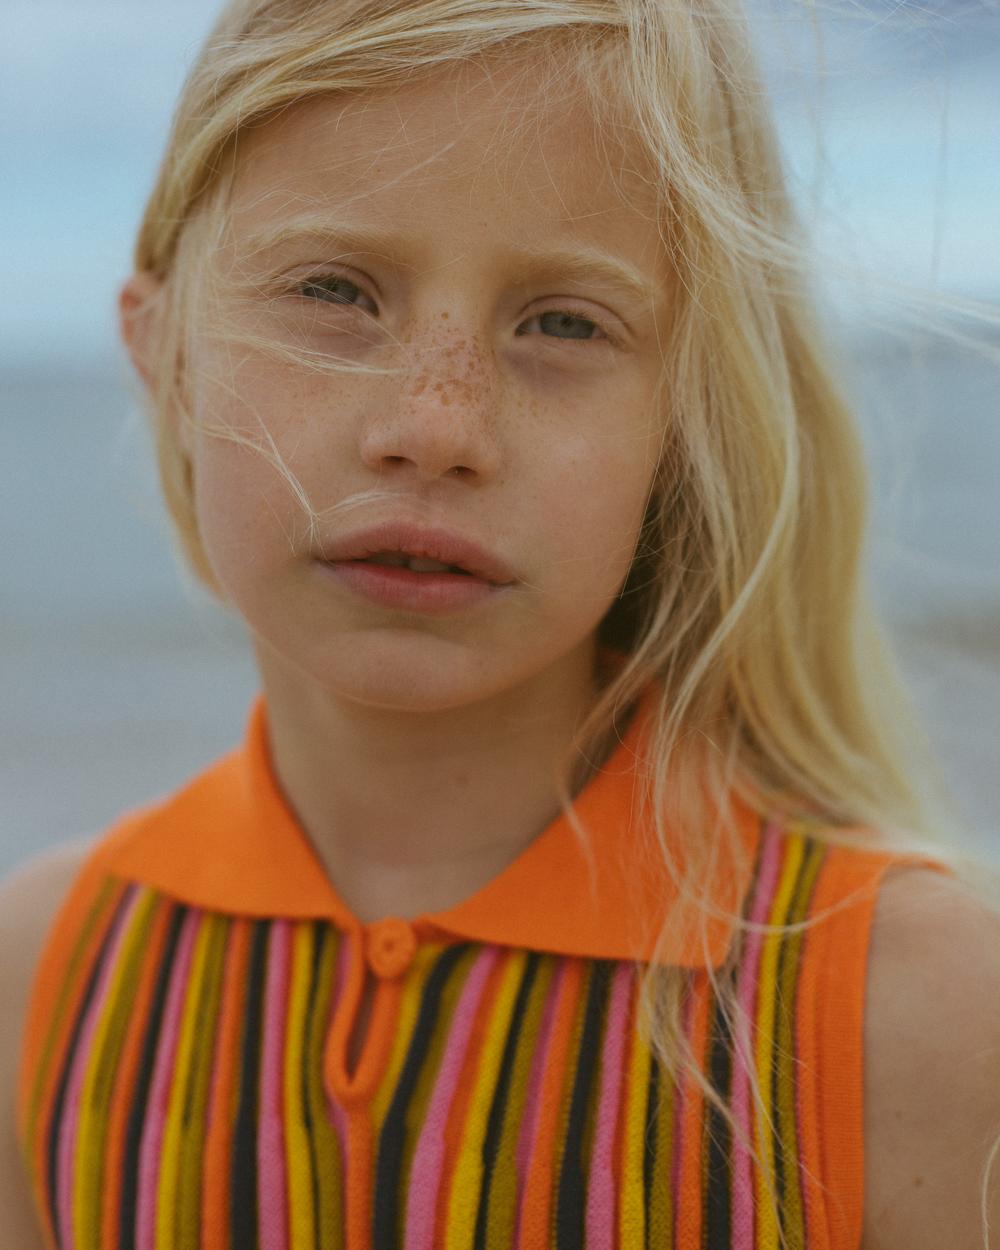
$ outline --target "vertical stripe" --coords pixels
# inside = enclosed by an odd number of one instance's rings
[[[620,1173],[619,1222],[619,1239],[622,1250],[645,1250],[645,1217],[646,1203],[644,1179],[646,1116],[652,1057],[650,1046],[641,1027],[638,977],[632,995],[632,1017],[625,1097],[625,1112]]]
[[[285,1137],[289,1226],[289,1238],[292,1246],[312,1250],[316,1243],[315,1189],[309,1140],[308,1087],[305,1069],[306,1016],[313,969],[313,955],[316,933],[313,923],[300,921],[294,927],[284,1070]]]
[[[465,952],[465,945],[457,945],[448,948],[440,955],[427,981],[410,1049],[379,1136],[373,1204],[373,1250],[395,1250],[400,1204],[398,1182],[402,1166],[407,1110],[426,1054],[431,1044],[444,986],[453,968]]]
[[[779,995],[775,1034],[775,1060],[778,1134],[776,1156],[782,1201],[783,1230],[791,1247],[804,1246],[805,1222],[798,1164],[798,1135],[796,1121],[796,1101],[797,1061],[795,1031],[795,1003],[803,936],[800,932],[785,935],[781,947],[778,970]],[[791,901],[786,923],[799,923],[807,916],[809,902],[825,849],[814,840],[795,835],[803,846],[804,858]]]
[[[345,1170],[341,1144],[330,1114],[324,1079],[324,1048],[328,1030],[338,945],[341,939],[338,931],[329,923],[319,922],[317,928],[306,1023],[306,1103],[314,1185],[314,1207],[317,1213],[315,1250],[341,1250],[345,1243],[346,1221],[344,1182]]]
[[[125,1034],[118,1060],[108,1074],[110,1106],[108,1117],[108,1146],[103,1189],[102,1250],[117,1250],[123,1243],[121,1236],[122,1209],[127,1200],[126,1193],[127,1153],[130,1118],[143,1057],[147,1023],[158,992],[157,976],[168,940],[174,915],[173,904],[149,891],[153,908],[150,932],[141,938],[137,934],[135,943],[139,960],[135,985],[130,987],[121,1005]],[[134,1188],[132,1207],[134,1214]]]
[[[557,996],[552,1023],[545,1048],[544,1065],[530,1152],[531,1164],[527,1177],[520,1218],[520,1243],[525,1249],[552,1245],[554,1179],[557,1174],[557,1154],[562,1132],[561,1114],[564,1089],[568,1075],[581,999],[585,988],[586,961],[570,957],[561,958],[554,989]]]
[[[703,1196],[705,1177],[705,1160],[703,1151],[704,1097],[701,1087],[687,1069],[680,1076],[677,1111],[675,1181],[675,1236],[678,1247],[701,1247],[704,1223]],[[704,973],[700,971],[691,976],[687,990],[685,1004],[684,1026],[695,1061],[701,1063],[706,1053],[710,1000],[709,987]]]
[[[57,1227],[54,1164],[52,1123],[57,1114],[60,1085],[65,1066],[66,1048],[71,1044],[75,1023],[79,1017],[79,1002],[87,987],[95,950],[100,949],[126,886],[107,878],[102,881],[94,899],[87,910],[63,972],[56,998],[40,1049],[36,1069],[25,1097],[24,1136],[26,1158],[37,1196],[37,1208],[44,1221],[46,1234],[54,1241]]]
[[[225,955],[217,1036],[211,1081],[211,1091],[207,1111],[203,1166],[204,1196],[201,1214],[201,1250],[230,1250],[229,1183],[239,1075],[240,1045],[240,1027],[245,1007],[249,963],[252,922],[246,918],[236,918],[231,921]]]
[[[256,920],[253,927],[247,989],[240,1041],[240,1075],[233,1141],[229,1190],[231,1239],[232,1250],[255,1250],[258,1245],[257,1176],[257,1129],[259,1093],[260,1034],[263,1026],[262,1011],[268,942],[270,926],[266,920]]]
[[[706,1100],[703,1152],[705,1171],[704,1223],[702,1233],[702,1245],[706,1248],[731,1245],[732,1128],[714,1104]],[[725,1106],[731,1106],[732,1042],[730,1024],[721,1010],[718,996],[713,993],[710,1012],[707,1074],[711,1090],[721,1098]]]
[[[768,934],[763,940],[758,991],[755,1061],[765,1115],[755,1121],[757,1150],[765,1165],[755,1168],[757,1207],[757,1238],[754,1250],[778,1250],[778,1223],[767,1190],[773,1189],[776,1201],[780,1201],[775,1166],[775,1136],[777,1129],[773,1112],[774,1100],[773,1054],[778,982],[777,969],[782,939],[780,934]],[[784,923],[802,857],[802,840],[783,838],[782,843],[782,861],[777,889],[768,919],[770,925]]]
[[[118,908],[88,989],[79,1030],[74,1040],[58,1135],[59,1215],[58,1224],[63,1244],[70,1250],[85,1243],[94,1244],[96,1229],[84,1229],[80,1220],[86,1215],[96,1220],[97,1213],[93,1205],[81,1201],[81,1193],[86,1181],[84,1166],[86,1151],[80,1147],[79,1127],[83,1119],[81,1101],[91,1048],[113,976],[115,954],[127,932],[127,923],[135,902],[136,889],[129,887]]]
[[[170,904],[167,938],[156,970],[154,994],[143,1040],[135,1089],[128,1117],[120,1214],[120,1241],[122,1250],[133,1250],[138,1240],[141,1170],[141,1146],[145,1131],[147,1109],[160,1039],[161,1027],[171,981],[171,974],[188,909],[183,906]]]
[[[736,1040],[733,1085],[733,1114],[748,1140],[752,1141],[750,1066],[753,1062],[753,1031],[763,935],[751,930],[746,936],[737,989],[738,1002],[748,1025]],[[732,1144],[733,1156],[733,1221],[732,1250],[755,1250],[753,1184],[750,1153],[737,1136]],[[761,842],[758,870],[749,917],[754,924],[764,924],[773,899],[780,862],[779,831],[772,825],[765,832]]]
[[[556,1250],[569,1250],[582,1244],[585,1234],[586,1192],[586,1149],[585,1122],[598,1072],[599,1046],[612,966],[608,960],[590,961],[590,978],[578,1051],[573,1066],[573,1078],[568,1117],[562,1148],[562,1165],[559,1173],[556,1218]]]
[[[102,978],[104,986],[96,992],[93,1008],[95,1024],[89,1048],[81,1037],[79,1057],[87,1062],[80,1092],[80,1107],[76,1149],[77,1161],[73,1200],[74,1206],[73,1222],[79,1250],[99,1250],[101,1238],[102,1197],[104,1185],[107,1122],[111,1089],[123,1036],[123,1007],[128,1008],[152,911],[150,893],[137,887],[129,894],[115,946],[109,949]]]
[[[201,1250],[200,1230],[203,1188],[204,1155],[210,1082],[214,1060],[222,993],[225,954],[232,921],[220,914],[208,917],[208,944],[205,967],[193,1016],[193,1033],[188,1073],[181,1116],[178,1148],[180,1159],[178,1208],[176,1218],[176,1241],[170,1250]]]
[[[210,957],[214,924],[202,911],[194,914],[195,929],[189,975],[183,988],[179,1014],[176,1053],[171,1074],[164,1121],[157,1188],[155,1230],[156,1250],[181,1250],[181,1237],[177,1222],[180,1211],[182,1148],[185,1112],[192,1072],[197,1030],[207,1023],[202,1019],[203,989],[210,966]]]
[[[425,1183],[428,1190],[440,1181],[441,1152],[435,1145],[436,1132],[442,1141],[452,1095],[464,1071],[472,1077],[467,1115],[461,1125],[461,1151],[455,1163],[447,1205],[448,1250],[472,1250],[483,1196],[485,1140],[489,1116],[519,985],[523,976],[525,953],[487,946],[476,962],[456,1012],[447,1049],[437,1079],[426,1122],[422,1129],[413,1178]],[[420,1230],[423,1237],[433,1236],[433,1207],[426,1213],[418,1206],[425,1221]],[[499,983],[491,994],[483,993],[494,967],[499,962]],[[431,1240],[414,1241],[414,1249],[430,1250]],[[479,1049],[469,1043],[478,1022]],[[411,1181],[411,1200],[417,1196]],[[421,1164],[427,1159],[428,1176]]]
[[[499,1077],[491,1108],[484,1149],[483,1195],[478,1213],[475,1243],[477,1250],[511,1250],[516,1239],[518,1185],[517,1164],[517,1132],[524,1110],[529,1068],[534,1052],[545,993],[541,954],[528,952],[512,1016]]]
[[[673,1250],[676,1200],[676,1177],[678,1173],[675,1151],[676,1081],[655,1055],[651,1066],[647,1121],[644,1181],[646,1200],[646,1250]]]
[[[625,1075],[626,1028],[630,1021],[629,1005],[633,983],[632,967],[626,962],[614,964],[606,1029],[600,1063],[601,1083],[598,1100],[595,1138],[588,1181],[586,1213],[587,1250],[615,1250],[617,1225],[616,1197],[618,1184],[616,1169],[615,1147]]]
[[[288,1250],[283,1091],[284,1048],[287,1023],[291,921],[275,920],[271,924],[265,987],[260,1099],[257,1140],[258,1172],[258,1202],[261,1250]]]
[[[190,908],[184,918],[170,977],[170,983],[162,1019],[140,1147],[137,1228],[137,1250],[153,1250],[156,1246],[158,1185],[162,1160],[162,1145],[166,1127],[171,1080],[180,1030],[182,1011],[198,929],[202,919],[202,912]]]

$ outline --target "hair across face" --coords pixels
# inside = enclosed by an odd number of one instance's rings
[[[499,59],[443,67],[416,83],[346,98],[322,97],[294,105],[244,136],[236,151],[217,245],[202,257],[201,298],[188,329],[186,360],[191,421],[186,434],[193,470],[199,537],[217,582],[254,632],[328,688],[364,682],[369,698],[392,678],[416,698],[422,672],[437,685],[449,673],[454,699],[471,680],[504,688],[591,640],[629,573],[661,451],[660,377],[670,289],[654,199],[627,152],[612,162],[586,93],[567,81],[557,91],[541,81],[545,67]],[[348,530],[397,519],[454,528],[499,553],[517,577],[504,599],[478,613],[388,631],[370,607],[332,590],[320,553]]]

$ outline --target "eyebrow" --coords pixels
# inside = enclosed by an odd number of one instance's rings
[[[397,236],[358,224],[308,216],[283,221],[252,231],[240,245],[240,251],[251,257],[286,245],[315,245],[324,249],[337,248],[341,254],[371,254],[398,260],[402,254]],[[527,274],[561,276],[582,281],[617,287],[637,301],[648,304],[657,300],[658,288],[631,265],[598,248],[585,247],[579,250],[561,249],[550,250],[523,245],[509,249],[506,255],[509,264]]]

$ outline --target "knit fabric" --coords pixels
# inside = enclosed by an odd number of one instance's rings
[[[618,750],[577,801],[594,825],[594,875],[561,817],[483,890],[448,912],[363,925],[345,908],[284,803],[268,762],[264,699],[257,698],[244,745],[170,799],[127,816],[101,840],[63,905],[37,971],[24,1041],[19,1090],[19,1136],[48,1245],[65,1250],[604,1250],[777,1250],[781,1229],[791,1250],[858,1250],[862,1209],[862,1037],[866,959],[877,884],[894,865],[937,863],[829,846],[810,828],[743,822],[748,867],[721,875],[718,900],[759,924],[795,923],[847,901],[811,930],[787,935],[733,934],[716,927],[707,944],[679,944],[666,955],[683,972],[683,1027],[706,1074],[767,1166],[762,1169],[689,1073],[668,1079],[638,1024],[636,960],[649,959],[652,925],[671,899],[668,886],[639,852],[631,804],[635,751],[649,702],[644,700]],[[750,1034],[733,1038],[706,973],[721,966],[734,941],[738,957],[725,969],[751,1022]],[[348,1049],[366,983],[374,982],[373,1005],[354,1071]],[[750,1097],[751,1071],[760,1083],[762,1107]]]

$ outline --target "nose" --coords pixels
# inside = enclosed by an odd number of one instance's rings
[[[362,430],[360,451],[364,463],[380,474],[403,471],[406,465],[424,482],[454,474],[460,477],[488,478],[499,470],[497,411],[500,388],[490,353],[482,343],[444,343],[420,348],[413,340],[400,346],[405,355],[402,368],[385,379],[385,389],[378,387]]]

